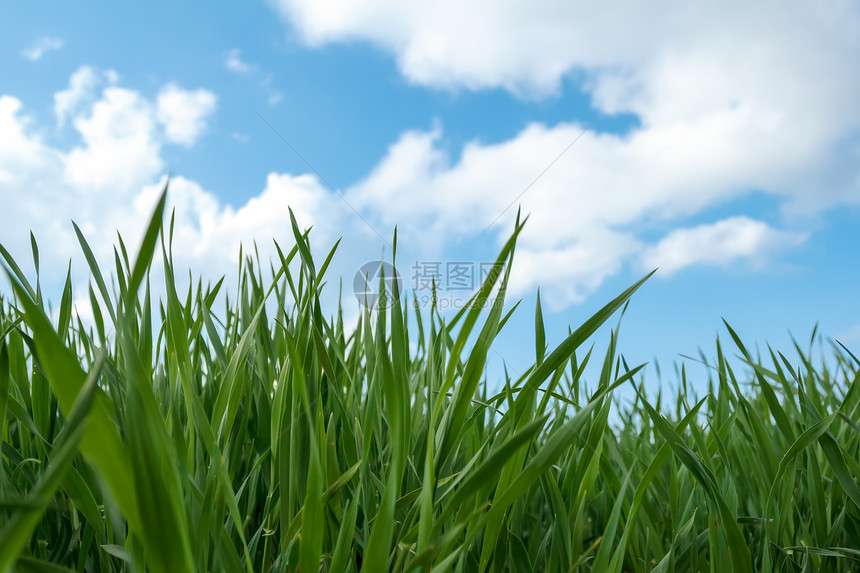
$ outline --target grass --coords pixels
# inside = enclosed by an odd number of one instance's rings
[[[386,310],[365,311],[354,326],[322,315],[319,298],[331,254],[320,266],[311,258],[308,236],[292,221],[296,245],[280,254],[266,281],[258,259],[243,262],[235,298],[215,308],[222,282],[177,292],[162,198],[134,261],[120,241],[111,290],[81,233],[79,239],[92,271],[93,327],[73,314],[70,278],[55,313],[5,250],[0,249],[15,297],[0,302],[0,571],[541,571],[856,571],[860,562],[860,397],[857,390],[860,361],[836,343],[821,349],[824,361],[796,343],[790,358],[770,348],[766,357],[754,356],[727,324],[732,349],[717,344],[706,394],[696,397],[683,369],[677,393],[646,400],[641,366],[629,367],[618,350],[615,330],[601,359],[590,348],[593,333],[624,306],[645,278],[615,298],[553,349],[547,349],[539,300],[535,315],[535,363],[494,394],[483,373],[489,348],[512,312],[503,303],[520,223],[498,257],[499,265],[467,307],[448,321],[435,309],[425,312],[406,298]],[[632,404],[618,405],[612,390],[630,384],[637,393]],[[598,381],[584,382],[587,362],[603,360]],[[164,259],[163,277],[150,275],[156,252]],[[733,371],[725,353],[737,354],[748,368]],[[163,282],[164,299],[153,301],[150,281]],[[38,278],[38,247],[32,242]]]

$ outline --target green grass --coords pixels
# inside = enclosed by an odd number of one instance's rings
[[[92,271],[93,326],[88,328],[73,311],[70,278],[54,312],[4,249],[0,249],[14,297],[0,302],[0,571],[515,571],[855,571],[860,563],[860,403],[857,358],[836,344],[753,356],[727,324],[731,349],[717,344],[705,395],[696,397],[683,369],[677,393],[646,396],[642,366],[629,366],[618,349],[614,330],[602,358],[592,351],[591,335],[624,306],[645,278],[611,301],[553,349],[547,349],[539,301],[535,314],[535,363],[519,378],[508,378],[495,394],[484,375],[489,348],[511,314],[503,300],[521,223],[499,255],[499,267],[461,313],[447,320],[435,309],[421,310],[413,299],[361,316],[355,325],[323,316],[319,300],[331,254],[321,265],[312,260],[308,236],[292,221],[295,245],[281,251],[266,280],[259,259],[245,259],[233,297],[218,297],[223,284],[198,284],[178,293],[161,199],[136,259],[130,260],[124,243],[117,248],[113,292],[80,232],[78,236]],[[622,384],[635,389],[633,404],[619,405],[612,392]],[[589,362],[602,362],[599,378],[586,383],[583,374]],[[163,277],[149,274],[155,255],[164,257]],[[149,287],[157,280],[166,296],[154,301]],[[742,372],[732,368],[727,353],[746,362]],[[38,248],[32,243],[38,277]]]

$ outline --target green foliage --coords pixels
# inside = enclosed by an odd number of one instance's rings
[[[120,243],[112,293],[83,234],[75,227],[96,287],[90,289],[95,328],[87,329],[72,309],[71,278],[67,278],[58,312],[49,312],[38,281],[38,247],[32,242],[37,275],[34,287],[5,249],[0,250],[15,299],[0,302],[0,571],[522,571],[855,571],[860,563],[860,361],[835,344],[816,367],[812,341],[806,351],[795,343],[794,361],[769,348],[768,361],[752,356],[733,329],[726,325],[747,374],[734,371],[719,341],[706,396],[696,397],[682,368],[679,390],[670,397],[662,391],[653,404],[645,397],[642,366],[630,367],[618,352],[613,331],[598,380],[587,385],[582,375],[592,354],[580,349],[613,314],[622,309],[647,277],[619,295],[554,348],[547,348],[540,298],[535,313],[535,365],[493,394],[484,373],[489,350],[511,314],[503,309],[520,223],[500,253],[496,269],[462,312],[448,320],[434,307],[425,312],[395,292],[392,308],[364,312],[355,326],[322,315],[319,297],[334,249],[320,267],[314,264],[307,235],[291,220],[295,243],[264,280],[258,259],[244,259],[234,300],[215,310],[222,283],[177,292],[168,230],[162,228],[163,196],[133,262]],[[612,394],[621,384],[634,386],[634,403],[619,406]],[[164,283],[164,299],[153,307],[149,289],[153,279]],[[158,280],[151,270],[160,237],[164,276]]]

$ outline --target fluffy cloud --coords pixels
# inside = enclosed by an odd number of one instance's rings
[[[82,66],[72,74],[67,89],[59,91],[54,94],[54,110],[58,127],[63,127],[69,116],[78,110],[82,104],[94,98],[96,89],[100,82],[98,75],[90,66]]]
[[[84,105],[93,103],[97,95],[97,88],[104,83],[113,84],[119,82],[119,76],[114,70],[108,70],[101,74],[97,72],[90,66],[81,66],[70,77],[68,88],[54,93],[54,110],[58,127],[63,128],[69,117],[81,111]]]
[[[539,93],[553,92],[565,74],[578,69],[600,72],[600,80],[611,77],[623,100],[640,99],[633,89],[673,60],[698,59],[706,66],[696,76],[707,80],[704,87],[690,81],[685,91],[703,92],[722,78],[708,76],[710,69],[740,64],[750,69],[774,57],[783,62],[782,68],[791,67],[814,71],[819,56],[836,56],[817,74],[821,76],[846,64],[846,51],[857,47],[858,11],[849,0],[835,0],[814,4],[799,1],[747,3],[738,0],[711,5],[681,5],[665,0],[644,4],[631,0],[607,6],[586,3],[549,0],[527,3],[514,0],[480,0],[466,4],[453,0],[441,0],[432,4],[403,3],[392,0],[371,0],[359,3],[342,0],[270,0],[309,44],[315,46],[337,41],[365,40],[393,52],[404,75],[417,83],[439,86],[478,88],[497,87]],[[723,89],[711,97],[719,99]],[[650,95],[642,92],[641,102]]]
[[[583,235],[558,247],[546,248],[532,242],[527,242],[516,252],[516,260],[512,270],[510,288],[513,293],[524,294],[533,291],[536,285],[542,285],[543,300],[554,310],[560,310],[574,303],[581,302],[607,279],[621,270],[623,263],[641,250],[642,244],[633,234],[597,227],[591,233]]]
[[[145,180],[161,170],[160,148],[161,144],[151,103],[136,91],[118,87],[109,87],[103,91],[102,98],[94,104],[89,115],[79,115],[74,120],[74,127],[79,132],[83,145],[72,150],[66,158],[65,179],[76,186],[90,188],[123,187]]]
[[[43,258],[60,264],[77,250],[69,218],[78,221],[86,232],[93,234],[93,243],[108,256],[118,228],[131,235],[140,230],[140,213],[130,213],[129,206],[139,201],[144,187],[158,180],[163,170],[162,147],[177,140],[187,144],[200,132],[213,105],[214,96],[202,90],[187,92],[173,85],[166,86],[160,93],[167,103],[160,105],[134,90],[114,85],[118,78],[115,72],[100,73],[83,66],[73,74],[67,88],[55,94],[55,111],[59,123],[70,121],[80,143],[67,150],[45,144],[36,125],[26,116],[21,101],[11,96],[0,96],[0,197],[9,198],[0,214],[0,241],[14,253],[25,256],[28,231],[32,228],[40,238],[51,241],[52,249],[44,249]],[[190,109],[192,120],[159,111]]]
[[[688,229],[690,219],[756,191],[788,209],[823,209],[860,199],[857,151],[848,144],[860,137],[860,76],[854,73],[860,46],[860,14],[851,1],[694,5],[623,3],[623,12],[612,13],[602,6],[545,0],[531,3],[481,0],[467,5],[446,0],[425,6],[381,0],[357,3],[340,0],[272,0],[310,45],[363,39],[391,51],[407,79],[422,85],[455,89],[503,88],[525,98],[547,97],[576,79],[600,114],[634,113],[639,125],[622,135],[587,131],[575,118],[551,125],[532,123],[506,141],[490,144],[470,141],[455,158],[448,153],[441,123],[429,131],[405,131],[366,177],[344,191],[347,201],[385,235],[398,224],[402,261],[410,243],[424,260],[439,259],[486,229],[499,241],[507,236],[513,214],[498,215],[518,202],[532,218],[521,239],[511,287],[520,294],[542,283],[547,302],[557,307],[580,301],[621,268],[660,265],[668,274],[692,265],[759,264],[781,249],[801,245],[804,233],[737,216]],[[111,243],[113,226],[131,230],[153,203],[163,169],[162,146],[174,143],[190,145],[199,137],[216,104],[214,96],[166,85],[154,102],[135,91],[113,85],[96,94],[85,73],[58,106],[81,136],[81,145],[69,152],[48,147],[28,128],[17,99],[0,100],[0,145],[29,146],[28,161],[42,164],[41,170],[0,158],[0,179],[29,183],[4,186],[3,191],[30,194],[0,219],[12,229],[41,217],[36,200],[66,207],[63,217],[87,221],[105,244]],[[351,261],[364,260],[379,240],[313,177],[270,174],[262,193],[234,209],[194,182],[176,177],[172,197],[184,259],[216,276],[233,262],[238,241],[275,236],[289,241],[285,204],[293,205],[302,224],[315,224],[316,245],[347,234],[343,247]],[[243,70],[239,52],[227,54],[226,67]],[[656,229],[670,229],[662,238],[644,239]],[[534,185],[535,177],[569,148]]]
[[[224,65],[226,69],[232,72],[240,74],[247,74],[256,70],[255,66],[247,62],[242,59],[240,50],[236,49],[232,49],[227,52],[224,59]]]
[[[189,92],[170,84],[163,88],[154,102],[136,90],[116,85],[101,86],[117,79],[83,67],[73,74],[68,88],[57,93],[56,115],[67,118],[80,143],[67,151],[44,143],[38,126],[26,115],[21,101],[10,96],[0,96],[0,195],[4,200],[4,209],[0,211],[0,241],[26,269],[29,258],[29,233],[32,229],[41,246],[42,278],[49,290],[64,278],[65,263],[72,257],[77,306],[84,319],[90,311],[86,293],[87,270],[70,219],[78,223],[104,269],[113,267],[112,253],[118,232],[134,250],[165,183],[163,147],[172,143],[189,144],[198,136],[214,106],[215,97],[203,89]],[[232,207],[194,181],[178,175],[170,183],[167,211],[174,219],[173,250],[175,264],[211,281],[225,275],[235,285],[239,247],[244,244],[246,254],[256,248],[263,262],[277,259],[272,238],[288,249],[294,243],[289,214],[290,207],[303,228],[314,226],[313,242],[321,250],[327,249],[344,232],[357,239],[341,249],[352,254],[342,273],[356,272],[349,266],[366,254],[370,230],[356,230],[343,204],[313,176],[270,173],[260,192],[243,204]]]
[[[203,89],[192,91],[186,91],[173,84],[168,84],[162,88],[157,97],[157,118],[164,128],[165,134],[168,141],[188,146],[192,145],[205,128],[207,119],[216,109],[216,96],[210,91]]]
[[[792,233],[776,230],[765,223],[741,216],[724,219],[715,223],[674,230],[643,253],[642,262],[646,268],[659,267],[662,274],[668,276],[683,268],[696,264],[727,266],[739,259],[747,259],[756,264],[761,263],[761,258],[776,251],[795,247],[806,241],[808,235],[804,233]]]
[[[62,39],[54,37],[42,37],[36,41],[33,45],[25,49],[20,54],[29,61],[38,61],[47,52],[61,49],[65,45]]]
[[[22,103],[16,98],[6,95],[0,95],[0,186],[22,186],[38,173],[48,169],[59,162],[59,155],[42,143],[39,137],[28,133],[28,127],[31,122],[26,116],[22,115]]]
[[[463,3],[446,0],[425,5],[379,0],[357,3],[340,0],[271,0],[309,46],[366,40],[392,53],[404,77],[417,84],[452,89],[502,88],[528,99],[557,94],[566,79],[576,79],[600,114],[635,114],[639,125],[623,135],[588,132],[519,199],[518,194],[583,131],[575,120],[554,125],[532,124],[511,139],[492,145],[469,142],[455,162],[446,152],[441,129],[404,133],[365,180],[351,188],[348,198],[386,224],[396,223],[426,240],[450,244],[483,231],[488,224],[500,241],[507,232],[512,214],[496,219],[513,201],[532,215],[519,256],[521,289],[549,282],[548,292],[561,305],[579,300],[626,263],[663,254],[675,240],[700,238],[709,228],[663,238],[650,247],[636,234],[651,224],[679,226],[688,218],[756,191],[779,199],[785,211],[819,211],[846,202],[860,203],[860,172],[850,143],[860,137],[860,77],[855,72],[860,45],[860,9],[849,1],[694,4],[623,2],[614,10],[595,4],[544,0],[528,3],[511,0]],[[774,247],[771,239],[792,237],[759,222],[730,219],[709,229],[762,234],[742,247],[732,241],[720,256],[759,260]],[[674,265],[723,261],[715,252],[713,260],[676,257]]]
[[[257,240],[257,247],[264,261],[270,257],[276,257],[272,238],[287,246],[293,242],[289,213],[291,208],[301,227],[315,226],[314,242],[321,238],[330,239],[337,229],[337,216],[331,196],[315,177],[307,175],[294,176],[286,174],[270,173],[267,178],[266,184],[261,192],[236,209],[220,201],[213,193],[202,188],[198,183],[180,176],[170,181],[168,211],[172,213],[175,225],[174,240],[177,261],[199,270],[209,271],[210,277],[230,274],[228,266],[234,264],[242,243],[247,249]],[[146,217],[150,213],[164,186],[163,180],[144,187],[134,200],[134,218]],[[326,218],[325,212],[334,216]]]
[[[114,193],[139,187],[142,182],[149,181],[162,170],[161,148],[166,142],[191,146],[205,129],[209,118],[215,111],[217,97],[206,89],[187,91],[172,83],[162,87],[154,103],[139,92],[115,85],[120,77],[112,69],[101,74],[87,66],[82,66],[72,74],[67,88],[54,94],[54,108],[58,127],[63,127],[70,118],[82,144],[65,154],[63,181],[84,188],[112,188]]]
[[[810,168],[802,164],[784,165],[781,160],[790,143],[739,110],[736,115],[691,126],[674,126],[619,135],[584,133],[582,124],[530,125],[511,140],[489,145],[471,141],[455,162],[441,148],[442,129],[404,133],[366,178],[348,190],[347,199],[387,229],[397,223],[404,241],[436,246],[426,256],[437,256],[447,247],[472,238],[488,228],[500,241],[506,238],[513,209],[498,219],[503,210],[519,203],[531,217],[523,234],[512,281],[513,292],[524,293],[542,283],[548,302],[559,308],[580,301],[625,264],[652,258],[672,244],[701,237],[706,230],[667,236],[656,251],[637,236],[636,229],[652,223],[669,226],[741,195],[751,186],[791,201],[812,192],[805,183]],[[763,223],[741,218],[716,226],[712,238],[726,239],[731,261],[741,257],[759,260],[773,249],[773,240],[797,236],[769,228]],[[535,177],[577,137],[579,141],[523,194]],[[718,260],[676,258],[672,270],[698,263]],[[732,143],[745,137],[762,142],[753,148],[735,149]],[[703,138],[698,144],[691,141],[693,132]],[[744,249],[731,237],[737,231]],[[797,246],[799,241],[786,241],[787,246]]]

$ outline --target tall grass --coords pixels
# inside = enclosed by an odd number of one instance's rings
[[[547,349],[539,301],[535,314],[535,363],[521,377],[505,379],[496,393],[483,374],[489,347],[512,313],[503,305],[520,222],[498,257],[499,264],[466,308],[449,320],[396,292],[393,307],[364,313],[354,326],[322,315],[320,298],[331,253],[321,265],[312,259],[308,236],[292,221],[295,245],[281,251],[266,280],[258,262],[245,260],[236,297],[217,309],[221,282],[177,292],[168,232],[162,229],[163,196],[134,261],[119,244],[112,290],[80,232],[78,236],[92,272],[93,327],[73,314],[70,277],[56,312],[50,313],[38,281],[33,285],[5,250],[1,249],[14,298],[0,301],[0,571],[482,571],[850,571],[860,563],[860,432],[857,359],[840,346],[828,347],[823,367],[809,350],[796,345],[790,358],[770,348],[766,357],[753,356],[727,324],[732,350],[717,345],[706,395],[696,398],[682,369],[679,392],[646,400],[641,366],[629,367],[617,349],[615,330],[601,359],[583,346],[601,325],[624,306],[645,278],[619,295],[552,349]],[[613,402],[613,389],[630,384],[638,397],[627,407]],[[585,364],[601,360],[599,379],[584,383]],[[738,354],[748,367],[743,373],[732,370],[725,353]],[[164,276],[151,276],[151,260],[160,249]],[[153,301],[150,281],[163,282],[164,298]]]

